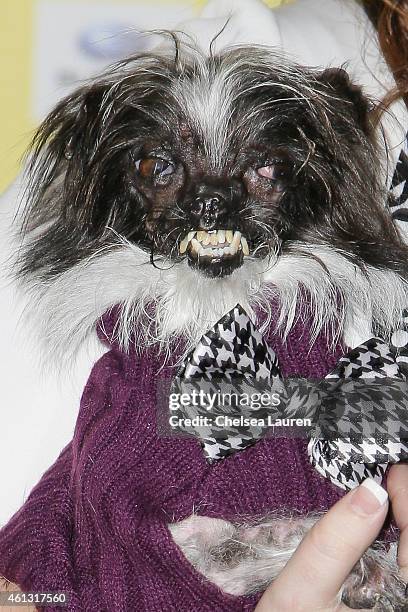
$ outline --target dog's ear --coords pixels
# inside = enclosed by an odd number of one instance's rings
[[[89,173],[92,160],[96,152],[101,133],[101,110],[107,89],[106,84],[96,82],[90,85],[82,87],[64,99],[53,109],[40,126],[33,140],[31,148],[31,164],[29,169],[31,181],[30,190],[33,204],[37,214],[28,221],[29,226],[32,221],[36,224],[47,219],[38,219],[37,216],[47,215],[44,204],[57,189],[64,192],[66,201],[71,201],[74,208],[75,199],[84,195],[78,187],[88,182],[83,180]],[[69,215],[70,207],[65,211]],[[86,212],[86,206],[81,207]],[[42,206],[35,206],[41,202]]]
[[[63,156],[68,160],[83,156],[85,160],[90,158],[94,152],[97,144],[100,120],[99,114],[103,104],[103,99],[106,94],[106,88],[100,84],[95,84],[91,87],[77,92],[58,106],[48,119],[48,122],[54,123],[53,138],[53,147],[58,155]]]
[[[145,134],[156,131],[158,125],[164,125],[163,114],[168,111],[168,102],[175,72],[174,62],[161,55],[142,54],[131,57],[109,68],[102,76],[78,89],[59,103],[50,113],[38,130],[31,149],[31,164],[29,168],[28,200],[26,210],[26,229],[30,230],[50,222],[58,217],[69,227],[79,228],[83,235],[94,234],[97,226],[99,234],[105,231],[109,221],[109,216],[128,208],[134,210],[129,200],[131,194],[123,191],[133,189],[128,179],[128,173],[132,163],[132,151],[141,145]]]
[[[38,153],[40,149],[47,149],[54,157],[56,161],[78,157],[85,153],[89,156],[92,152],[95,146],[97,138],[97,120],[107,88],[103,83],[96,82],[90,85],[79,89],[59,102],[42,123],[33,141],[32,146],[34,154]]]
[[[361,87],[352,82],[347,72],[342,68],[329,68],[320,73],[317,80],[327,88],[332,91],[334,95],[350,103],[350,108],[357,123],[364,132],[368,135],[372,135],[373,126],[370,117],[371,103],[364,94]]]

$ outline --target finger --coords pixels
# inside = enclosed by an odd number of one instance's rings
[[[408,583],[408,465],[398,464],[391,467],[387,480],[387,487],[390,499],[393,514],[397,525],[401,532],[398,547],[398,561],[401,577]]]
[[[327,514],[323,516],[307,534],[286,566],[271,586],[266,590],[255,612],[284,612],[289,611],[316,612],[316,610],[341,610],[335,604],[337,594],[349,573],[378,534],[385,519],[388,507],[388,496],[386,491],[372,479],[367,479],[357,488],[350,492],[334,505]]]

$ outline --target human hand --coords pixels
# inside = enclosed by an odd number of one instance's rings
[[[357,488],[351,491],[332,507],[314,526],[307,534],[283,570],[261,598],[255,612],[344,612],[352,609],[339,601],[338,594],[345,580],[355,565],[378,534],[384,522],[388,508],[388,496],[386,491],[373,480],[367,479]],[[399,554],[399,561],[404,570],[408,572],[408,513],[403,511],[403,505],[407,509],[408,497],[408,466],[401,465],[392,467],[388,486],[393,503],[396,520],[402,530]]]

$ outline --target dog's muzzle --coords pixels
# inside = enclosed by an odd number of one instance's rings
[[[197,268],[205,274],[212,277],[219,277],[226,276],[242,265],[245,257],[249,256],[250,252],[247,240],[239,231],[216,229],[208,231],[201,230],[189,232],[181,241],[179,245],[179,251],[180,255],[187,255],[189,264]]]

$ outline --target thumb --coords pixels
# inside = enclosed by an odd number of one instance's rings
[[[256,612],[284,612],[288,611],[316,612],[316,610],[335,610],[339,590],[352,569],[378,534],[385,519],[388,507],[388,496],[386,491],[372,479],[366,479],[361,485],[347,494],[324,515],[307,534],[281,573],[265,593],[256,608]]]

